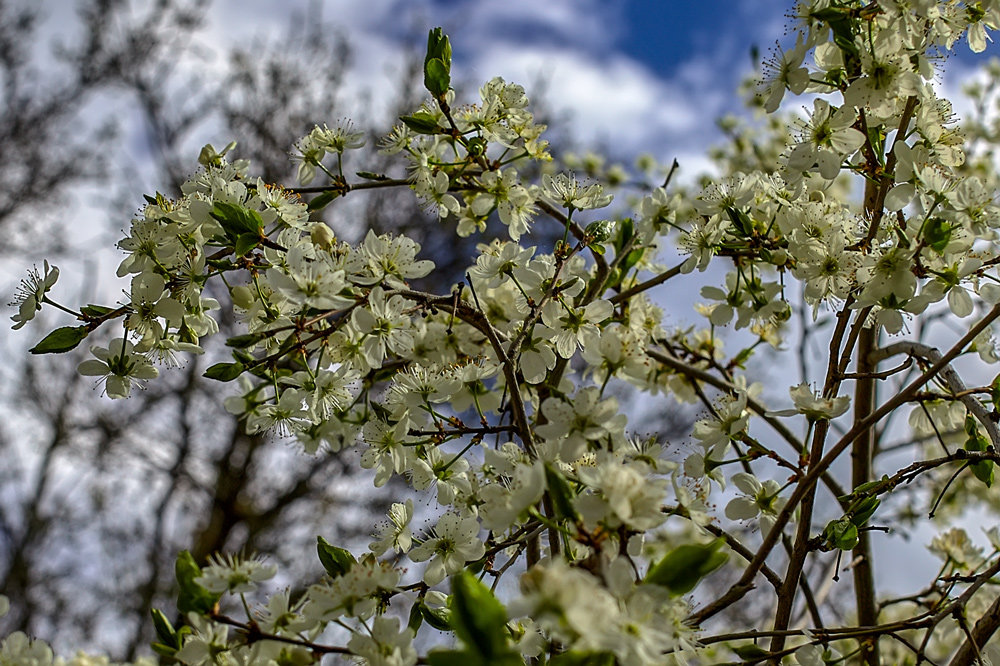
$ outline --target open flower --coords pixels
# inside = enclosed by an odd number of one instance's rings
[[[91,352],[98,358],[84,361],[78,367],[78,372],[86,376],[99,376],[105,381],[105,391],[111,399],[129,397],[132,385],[158,376],[158,370],[143,356],[134,352],[133,345],[122,337],[110,342],[108,348],[92,347]]]
[[[9,305],[18,308],[18,313],[11,318],[15,323],[13,329],[19,329],[28,321],[32,319],[41,308],[46,293],[57,281],[59,274],[59,269],[54,266],[50,268],[49,263],[45,260],[43,275],[39,274],[36,266],[29,271],[28,277],[22,280],[13,300]]]
[[[408,499],[403,503],[392,503],[388,515],[389,521],[379,528],[376,540],[370,543],[369,549],[379,557],[391,547],[394,551],[405,553],[409,550],[412,544],[412,532],[409,525],[413,515],[413,499]]]
[[[366,664],[374,666],[412,666],[417,663],[417,650],[411,645],[415,632],[409,628],[399,629],[400,625],[399,619],[379,616],[373,619],[370,635],[355,632],[348,644],[348,649],[355,655],[364,659]]]
[[[846,412],[849,406],[850,400],[849,396],[840,396],[833,398],[828,398],[812,391],[807,383],[802,383],[789,389],[790,394],[794,403],[794,409],[782,410],[768,413],[769,416],[791,416],[797,414],[804,414],[811,420],[815,421],[832,419],[838,417]]]
[[[424,573],[424,581],[432,586],[440,582],[448,575],[455,573],[464,567],[467,562],[477,560],[485,554],[485,547],[479,536],[480,526],[478,520],[473,516],[463,516],[450,512],[443,515],[438,521],[430,537],[414,548],[409,554],[411,560],[415,562],[431,560]]]
[[[760,516],[762,534],[767,534],[773,525],[775,518],[784,506],[786,500],[778,496],[781,487],[775,480],[768,480],[762,483],[755,477],[745,472],[737,472],[731,479],[734,485],[744,494],[733,499],[727,504],[725,511],[726,516],[733,520],[748,520]]]
[[[202,570],[202,575],[195,579],[197,583],[212,592],[238,594],[253,591],[256,587],[256,583],[272,578],[277,572],[277,566],[265,564],[262,559],[252,557],[247,558],[231,555],[216,554],[210,558],[210,564]]]

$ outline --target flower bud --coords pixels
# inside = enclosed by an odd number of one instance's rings
[[[310,236],[311,240],[315,245],[324,249],[330,249],[331,245],[336,239],[336,235],[329,226],[322,222],[316,222],[311,226]]]
[[[244,285],[239,285],[232,288],[230,292],[234,305],[243,309],[249,309],[253,304],[255,299],[253,291],[248,287]]]

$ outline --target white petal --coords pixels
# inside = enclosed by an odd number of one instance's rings
[[[972,300],[967,291],[961,287],[953,287],[948,294],[948,303],[953,313],[959,317],[966,317],[972,314],[974,308]]]
[[[749,498],[737,497],[729,502],[726,507],[725,512],[726,516],[732,520],[741,520],[753,518],[758,514],[759,510],[755,502]]]
[[[887,194],[885,198],[885,208],[889,211],[897,211],[901,210],[912,201],[915,194],[915,188],[913,184],[909,183],[900,183],[892,188]]]

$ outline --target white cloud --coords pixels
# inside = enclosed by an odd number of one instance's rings
[[[732,94],[727,88],[732,68],[717,61],[726,55],[696,56],[678,68],[674,79],[667,79],[613,48],[626,31],[621,5],[594,0],[506,0],[502,2],[401,2],[397,0],[368,0],[361,2],[331,2],[323,6],[323,19],[348,35],[356,54],[346,81],[351,89],[365,92],[377,112],[392,100],[399,73],[415,45],[415,24],[444,25],[453,42],[455,54],[453,73],[456,79],[475,85],[497,75],[525,85],[530,91],[538,80],[544,82],[545,104],[572,123],[572,135],[584,144],[606,143],[623,156],[649,150],[655,154],[702,153],[717,136],[713,123]],[[292,14],[305,12],[306,2],[273,3],[266,0],[224,0],[214,10],[209,42],[226,43],[237,35],[260,33],[262,24],[284,31]],[[357,109],[338,109],[338,115],[356,113]]]

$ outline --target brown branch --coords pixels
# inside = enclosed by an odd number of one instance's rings
[[[807,474],[796,487],[785,506],[776,516],[774,525],[763,541],[754,559],[747,567],[741,576],[726,593],[689,617],[691,624],[698,625],[744,597],[754,587],[753,580],[776,544],[781,533],[796,509],[827,469],[832,465],[861,432],[875,424],[885,416],[910,400],[917,391],[935,376],[956,357],[987,327],[1000,316],[1000,305],[996,305],[945,354],[915,380],[877,409],[867,418],[855,424],[830,450],[821,460],[811,466]]]

